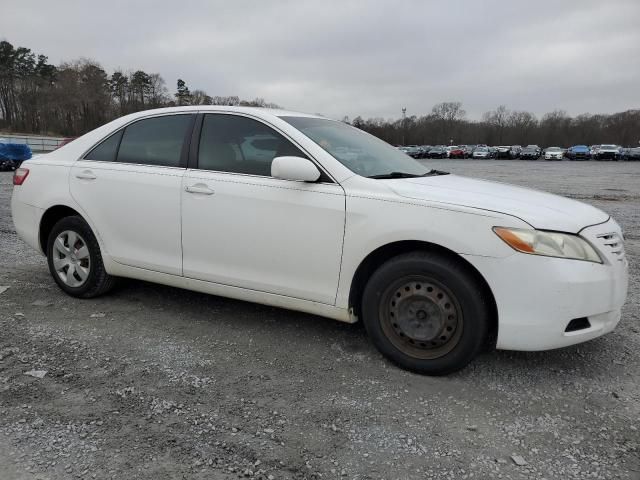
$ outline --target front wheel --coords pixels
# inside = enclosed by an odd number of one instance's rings
[[[392,258],[376,270],[370,278],[363,293],[362,308],[364,325],[375,346],[384,355],[402,368],[430,375],[444,375],[462,369],[479,353],[486,339],[489,319],[486,293],[467,266],[454,258],[431,252],[413,252]]]
[[[82,298],[92,298],[105,293],[113,287],[115,279],[106,272],[103,262],[98,242],[90,227],[85,220],[78,216],[71,216],[59,220],[54,226],[49,234],[47,246],[47,256],[50,272],[55,281],[61,289],[71,296]]]

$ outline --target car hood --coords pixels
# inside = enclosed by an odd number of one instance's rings
[[[609,215],[596,208],[581,202],[536,190],[494,182],[469,178],[450,174],[435,176],[391,180],[387,183],[395,193],[402,197],[462,206],[503,213],[517,217],[538,229],[554,230],[577,233],[584,227],[608,221]]]

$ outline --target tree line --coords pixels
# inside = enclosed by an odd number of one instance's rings
[[[278,106],[262,99],[244,100],[236,96],[210,96],[205,91],[197,89],[191,91],[184,80],[177,79],[175,93],[170,93],[160,73],[148,73],[142,70],[127,72],[117,70],[109,75],[98,62],[85,58],[56,65],[49,64],[47,56],[35,53],[26,47],[15,47],[7,41],[0,41],[0,129],[24,133],[51,134],[78,136],[120,116],[146,109],[180,105],[236,105],[274,108]]]
[[[262,99],[244,100],[236,96],[211,96],[201,89],[190,90],[184,79],[177,79],[175,93],[170,93],[161,74],[137,70],[126,72],[118,70],[108,74],[97,61],[86,59],[79,59],[56,66],[49,63],[47,56],[35,53],[25,47],[15,47],[7,41],[0,41],[0,129],[26,133],[51,134],[77,136],[120,116],[145,109],[179,105],[233,105],[278,108]],[[443,102],[434,106],[429,114],[398,119],[369,118],[355,117],[350,123],[395,145],[426,144],[475,144],[482,143],[490,145],[537,144],[544,146],[567,146],[577,144],[615,143],[627,146],[637,146],[640,139],[640,109],[611,114],[584,114],[573,117],[561,110],[550,112],[539,118],[527,111],[512,111],[503,105],[485,113],[479,121],[469,120],[460,102]]]
[[[345,121],[394,145],[437,145],[460,144],[523,145],[536,144],[542,146],[556,146],[565,147],[578,144],[596,144],[609,143],[627,146],[637,146],[640,139],[640,109],[611,114],[583,114],[573,117],[560,109],[545,114],[539,119],[531,112],[506,109],[504,105],[485,113],[480,121],[473,121],[466,118],[466,113],[460,102],[443,102],[434,106],[429,114],[421,116],[413,116],[392,120],[377,118],[364,119],[359,116],[350,121],[345,117]]]

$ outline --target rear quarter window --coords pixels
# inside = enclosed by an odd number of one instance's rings
[[[117,154],[119,144],[123,134],[122,130],[112,135],[93,148],[84,158],[89,160],[104,161],[108,161],[110,162],[115,161]]]

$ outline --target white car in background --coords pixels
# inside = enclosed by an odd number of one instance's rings
[[[491,153],[489,149],[489,147],[477,147],[473,150],[472,154],[472,158],[475,159],[487,159],[491,157]]]
[[[564,156],[564,152],[562,148],[558,147],[548,147],[544,152],[544,159],[547,160],[562,160]]]
[[[596,160],[617,160],[621,158],[622,151],[620,146],[612,144],[602,144],[595,153],[593,157]]]
[[[628,269],[620,226],[606,213],[577,201],[529,189],[457,176],[430,169],[379,139],[343,123],[316,116],[270,109],[203,106],[168,108],[135,113],[109,123],[48,154],[29,160],[15,174],[11,209],[18,236],[47,256],[50,273],[60,288],[72,297],[89,298],[106,293],[121,276],[307,312],[347,322],[362,320],[376,348],[401,367],[427,374],[445,374],[462,368],[483,349],[545,350],[575,344],[609,333],[619,321],[627,290]]]

